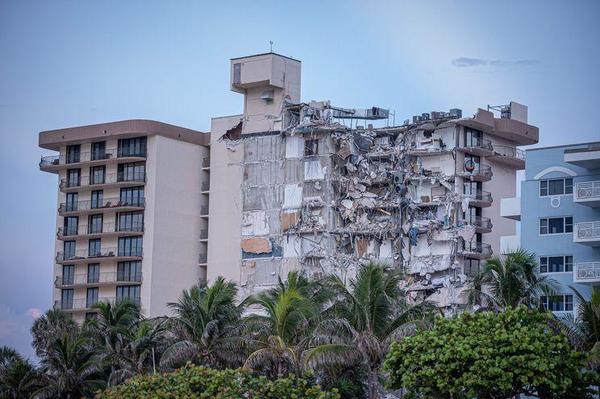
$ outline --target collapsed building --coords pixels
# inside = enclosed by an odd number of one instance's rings
[[[538,143],[538,128],[527,123],[527,107],[514,102],[504,106],[478,109],[472,117],[463,117],[461,109],[423,113],[397,126],[389,110],[377,107],[354,109],[338,107],[327,101],[300,102],[300,62],[274,53],[231,59],[231,89],[244,95],[244,114],[212,119],[210,146],[210,190],[205,190],[209,206],[205,216],[208,222],[208,239],[203,250],[208,280],[220,275],[239,282],[244,296],[273,285],[290,270],[301,270],[314,278],[332,272],[347,281],[366,263],[373,261],[388,264],[403,271],[405,288],[413,300],[428,299],[449,313],[465,305],[464,291],[468,277],[478,270],[482,261],[500,252],[500,237],[512,234],[515,221],[500,217],[500,198],[515,196],[516,170],[524,168],[524,156],[517,146]]]

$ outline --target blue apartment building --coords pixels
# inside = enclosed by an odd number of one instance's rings
[[[546,307],[556,313],[574,312],[577,299],[570,287],[573,287],[588,299],[594,289],[600,289],[600,142],[531,149],[526,151],[526,162],[525,179],[521,184],[521,199],[511,198],[502,201],[502,216],[522,221],[519,246],[536,254],[540,267],[540,272],[551,276],[558,284],[556,295],[541,298]]]

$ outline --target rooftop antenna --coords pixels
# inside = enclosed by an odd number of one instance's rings
[[[273,50],[273,41],[269,41],[270,47],[270,51],[272,54]]]

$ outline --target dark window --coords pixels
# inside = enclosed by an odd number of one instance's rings
[[[97,283],[99,282],[100,274],[100,264],[88,264],[87,282],[90,283]]]
[[[116,288],[116,300],[128,299],[132,301],[137,304],[139,304],[140,298],[140,285],[134,285],[130,286],[120,286]]]
[[[143,231],[143,211],[136,211],[134,212],[124,212],[118,213],[117,220],[118,220],[117,227],[117,231],[128,231],[139,232]]]
[[[573,270],[573,256],[565,256],[565,272],[572,272]]]
[[[65,310],[68,309],[72,309],[73,307],[73,298],[74,290],[72,289],[65,289],[61,290],[61,309]]]
[[[65,211],[68,212],[74,211],[78,210],[78,193],[67,193],[66,196],[66,204]]]
[[[107,156],[105,148],[105,143],[103,140],[102,142],[98,142],[92,143],[91,148],[91,160],[102,160],[107,158]]]
[[[464,188],[463,190],[464,194],[474,196],[479,199],[481,192],[482,187],[482,183],[481,182],[477,182],[467,181],[469,182],[464,182]]]
[[[105,170],[105,166],[95,166],[90,168],[90,184],[104,184],[105,182],[105,177],[106,175]]]
[[[88,256],[91,257],[97,257],[101,256],[101,240],[99,239],[90,239],[88,245]]]
[[[117,269],[117,281],[130,281],[141,282],[142,266],[140,261],[131,261],[129,262],[119,262]]]
[[[96,214],[92,215],[89,215],[88,220],[88,234],[98,234],[103,232],[103,215],[101,214]]]
[[[103,201],[103,191],[101,190],[91,191],[91,209],[96,209],[101,208],[104,206]]]
[[[65,217],[64,220],[63,235],[66,236],[77,235],[78,233],[78,220],[79,218],[75,216],[71,216],[69,217]]]
[[[551,273],[568,272],[572,271],[572,256],[541,256],[540,259],[540,273]]]
[[[472,259],[468,258],[464,260],[464,274],[468,276],[472,276],[478,273],[480,269],[480,261],[477,259]]]
[[[67,187],[75,187],[80,186],[80,181],[81,173],[80,169],[71,169],[67,170]]]
[[[481,161],[479,156],[471,155],[466,154],[464,160],[464,168],[465,172],[473,174],[479,173],[481,169]]]
[[[543,308],[547,310],[554,311],[573,311],[573,295],[554,295],[552,296],[544,296],[540,297]]]
[[[318,155],[319,151],[319,140],[317,139],[309,139],[305,141],[304,154],[304,156],[314,156]]]
[[[144,187],[131,187],[129,188],[122,188],[120,192],[120,201],[122,205],[135,206],[144,206]]]
[[[145,164],[142,162],[138,162],[136,163],[127,163],[118,165],[118,181],[132,181],[141,182],[145,180]]]
[[[483,132],[473,129],[465,127],[464,135],[465,145],[467,147],[480,147],[482,146],[483,138]]]
[[[97,313],[95,312],[86,312],[85,317],[86,320],[96,319],[97,317]]]
[[[540,229],[539,231],[541,235],[549,234],[572,233],[573,229],[573,217],[556,217],[554,218],[546,218],[540,219]]]
[[[236,84],[241,84],[241,63],[234,63],[233,68],[233,83]]]
[[[87,289],[86,300],[86,307],[88,308],[97,303],[98,301],[99,288],[95,287],[93,288],[89,288]]]
[[[118,140],[118,157],[146,157],[146,137],[138,137],[137,138],[123,139]]]
[[[558,179],[550,179],[540,180],[540,196],[549,196],[556,195],[573,194],[573,178],[560,178]]]
[[[70,285],[74,284],[74,273],[75,269],[74,265],[63,265],[62,270],[62,284],[66,285]]]
[[[80,162],[80,145],[70,145],[66,147],[66,162],[67,164]]]
[[[120,237],[118,241],[118,256],[132,256],[137,257],[142,256],[142,237],[140,236],[138,237]]]
[[[63,247],[64,251],[64,259],[73,259],[75,256],[76,242],[74,241],[64,241]]]

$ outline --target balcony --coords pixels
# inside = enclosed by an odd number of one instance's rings
[[[207,254],[205,253],[200,253],[199,256],[199,264],[206,264],[207,262]]]
[[[201,191],[204,193],[208,193],[210,189],[210,182],[208,181],[202,181],[201,184]]]
[[[97,201],[92,201],[88,200],[84,201],[79,201],[72,203],[68,203],[64,202],[60,204],[58,209],[59,215],[64,216],[82,215],[94,212],[97,212],[105,210],[124,211],[128,211],[143,210],[145,206],[145,199],[141,198],[133,200],[119,199],[121,198],[108,198]]]
[[[492,256],[493,252],[491,248],[490,244],[485,243],[473,242],[464,242],[462,246],[459,245],[458,253],[464,257],[479,259],[486,259]]]
[[[470,226],[474,226],[477,233],[488,233],[492,231],[493,225],[490,218],[478,216],[472,216],[462,220],[462,224]]]
[[[600,246],[600,221],[595,221],[591,222],[586,222],[576,223],[575,226],[573,238],[573,241],[581,244],[596,247]]]
[[[465,170],[457,173],[457,176],[463,177],[464,179],[472,181],[482,182],[491,180],[493,173],[491,167],[488,165],[482,164],[478,164],[480,165],[475,165],[475,169],[469,172]]]
[[[55,288],[73,288],[93,286],[114,285],[129,285],[140,284],[142,281],[142,274],[138,273],[133,275],[127,275],[123,273],[109,272],[103,272],[94,275],[82,274],[77,274],[70,276],[57,276],[55,279]]]
[[[470,194],[465,193],[464,196],[465,198],[469,198],[469,206],[479,207],[483,208],[491,206],[493,199],[491,193],[483,190],[478,190]]]
[[[501,198],[501,208],[500,213],[501,217],[502,217],[518,221],[522,220],[521,219],[521,197],[513,197],[509,198]]]
[[[104,178],[93,180],[91,176],[87,179],[70,180],[65,178],[60,181],[59,187],[62,192],[69,192],[81,190],[91,190],[104,189],[114,187],[123,187],[140,185],[145,183],[146,179],[145,173],[134,173],[118,172],[116,173],[110,173],[105,175]]]
[[[57,300],[54,304],[54,309],[61,310],[68,312],[84,312],[93,311],[92,306],[100,302],[107,302],[113,304],[118,300],[114,297],[101,297],[94,300],[89,300],[86,298],[75,299],[66,301]],[[133,301],[136,305],[140,306],[140,298],[129,298],[129,300]]]
[[[514,168],[520,170],[525,168],[525,151],[512,146],[494,145],[494,152],[491,158],[495,161]]]
[[[100,262],[104,260],[118,261],[137,260],[142,260],[142,249],[127,251],[121,251],[119,252],[117,248],[113,247],[111,248],[103,248],[98,251],[90,253],[87,249],[82,249],[66,253],[62,251],[57,252],[56,261],[59,264],[74,264],[92,262]]]
[[[208,230],[206,229],[202,229],[200,232],[200,240],[202,240],[204,241],[208,239]]]
[[[209,213],[209,209],[208,205],[202,205],[200,208],[200,213],[202,217],[208,217]]]
[[[75,168],[85,166],[90,166],[102,164],[107,164],[119,162],[131,162],[142,161],[146,159],[146,152],[131,153],[117,150],[118,149],[108,149],[102,152],[84,152],[77,154],[73,154],[68,156],[64,155],[42,156],[39,164],[40,170],[44,171],[53,172],[67,168]]]
[[[580,204],[592,207],[600,207],[600,181],[591,181],[589,182],[579,182],[575,184],[574,197],[574,202]]]
[[[210,157],[204,157],[202,160],[202,168],[205,169],[210,169]]]
[[[79,226],[59,227],[57,230],[57,238],[60,240],[69,240],[81,238],[89,239],[96,238],[116,236],[123,236],[138,235],[144,231],[144,227],[142,223],[137,223],[130,225],[110,223],[105,223],[102,225],[87,225],[87,227]]]
[[[477,138],[473,137],[466,143],[461,144],[458,148],[461,151],[470,154],[480,156],[490,156],[494,154],[494,150],[491,141],[487,139],[483,138]]]
[[[600,283],[600,262],[584,262],[580,263],[574,263],[574,283],[592,283],[596,284]]]
[[[590,144],[580,148],[566,149],[564,152],[564,162],[569,163],[588,169],[600,169],[600,145],[596,144]]]

